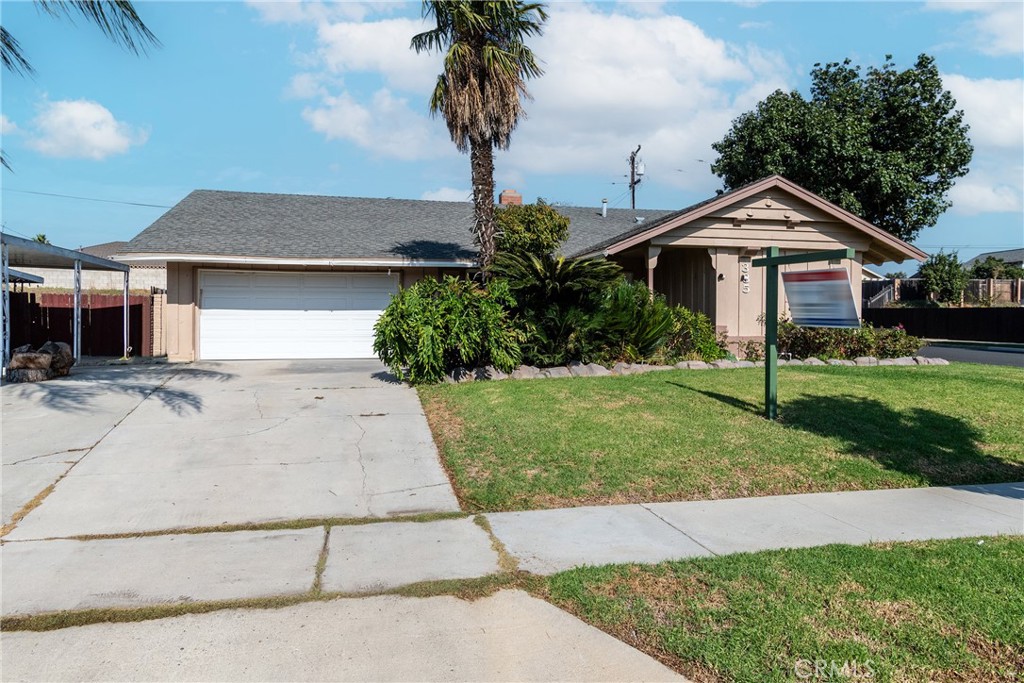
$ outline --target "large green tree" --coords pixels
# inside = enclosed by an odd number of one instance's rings
[[[493,148],[507,149],[514,129],[524,113],[524,99],[529,97],[525,81],[542,74],[533,52],[525,43],[526,38],[540,34],[547,17],[543,4],[508,0],[487,1],[471,0],[424,0],[424,16],[435,18],[435,27],[412,38],[411,46],[418,52],[435,51],[443,53],[443,67],[429,102],[430,112],[445,119],[452,139],[459,151],[470,153],[475,213],[475,238],[479,247],[481,267],[488,268],[497,249],[494,210]]]
[[[160,42],[142,20],[130,0],[35,0],[36,6],[44,13],[55,18],[72,18],[79,16],[94,24],[113,41],[136,54],[143,53],[148,46],[158,46]],[[5,71],[25,75],[34,75],[34,68],[17,39],[4,27],[0,25],[0,61]],[[8,159],[0,152],[0,164],[9,169]]]
[[[751,111],[735,119],[728,134],[712,146],[719,156],[711,167],[729,190],[773,174],[780,174],[903,239],[912,241],[923,228],[932,226],[951,204],[946,197],[956,178],[966,175],[973,153],[967,127],[952,95],[944,89],[933,57],[921,54],[912,69],[898,70],[889,55],[881,68],[869,67],[864,73],[848,59],[841,63],[816,64],[812,72],[811,98],[806,100],[799,92],[776,91]]]

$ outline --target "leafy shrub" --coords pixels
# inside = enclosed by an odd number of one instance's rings
[[[709,317],[702,313],[693,311],[681,306],[675,306],[670,309],[673,320],[672,328],[662,352],[665,361],[676,362],[682,360],[702,360],[709,362],[725,358],[727,354],[724,342],[719,338]]]
[[[509,373],[520,363],[522,334],[513,327],[508,312],[515,303],[505,283],[491,282],[488,290],[469,280],[447,276],[440,280],[426,278],[398,292],[392,299],[375,326],[374,351],[396,376],[415,384],[439,381],[447,371],[459,366],[492,366]]]
[[[916,354],[925,343],[919,338],[908,335],[902,326],[895,328],[877,328],[865,323],[860,329],[801,327],[783,319],[779,324],[779,352],[791,354],[794,358],[845,359],[850,360],[860,356],[874,356],[880,358],[908,356]]]
[[[600,308],[590,323],[595,343],[601,347],[599,357],[606,362],[615,361],[638,362],[648,360],[663,346],[673,330],[674,324],[672,309],[660,295],[652,297],[646,285],[621,279],[609,288]]]
[[[535,204],[517,205],[510,205],[499,208],[495,213],[495,222],[499,232],[498,243],[498,251],[504,253],[512,253],[521,255],[530,254],[543,257],[554,252],[567,237],[570,219],[539,198]]]
[[[970,271],[970,277],[976,279],[1017,279],[1024,278],[1024,268],[1011,264],[992,256],[988,256],[985,260],[974,264]]]
[[[753,340],[744,340],[738,344],[739,350],[742,354],[744,359],[750,361],[761,361],[766,359],[766,346],[763,341]]]
[[[506,253],[498,255],[491,269],[492,275],[506,283],[516,302],[514,306],[515,323],[525,336],[522,348],[524,362],[543,366],[560,365],[572,360],[585,360],[595,357],[600,351],[600,343],[595,337],[595,319],[604,304],[606,294],[622,272],[618,265],[610,261],[594,259],[568,259],[551,255],[516,254]]]
[[[971,276],[959,261],[957,253],[946,254],[940,251],[940,253],[931,255],[920,269],[926,291],[942,303],[960,303],[965,289]]]

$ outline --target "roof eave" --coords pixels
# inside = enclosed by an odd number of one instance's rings
[[[154,252],[150,253],[135,253],[119,254],[118,259],[127,263],[142,264],[153,261],[214,264],[235,265],[317,266],[340,267],[425,267],[472,268],[478,266],[475,261],[456,259],[418,259],[403,257],[347,257],[315,258],[289,257],[236,256],[228,255]]]

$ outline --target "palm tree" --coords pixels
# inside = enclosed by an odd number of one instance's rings
[[[139,16],[130,0],[35,0],[36,5],[45,13],[55,18],[65,17],[70,18],[77,14],[99,27],[109,38],[135,54],[143,53],[148,46],[159,46],[160,42]],[[0,25],[0,61],[5,71],[25,75],[33,75],[35,71],[15,37],[5,28]],[[0,164],[10,170],[9,162],[0,151]]]
[[[532,51],[523,43],[526,37],[540,35],[547,16],[544,4],[512,0],[423,0],[423,14],[436,20],[436,27],[413,37],[410,45],[416,52],[435,51],[444,53],[443,68],[429,102],[431,114],[444,116],[453,141],[460,152],[470,152],[475,220],[475,238],[480,250],[480,264],[485,270],[491,263],[497,250],[494,210],[493,148],[508,149],[513,130],[524,113],[523,99],[529,98],[525,81],[543,74]]]

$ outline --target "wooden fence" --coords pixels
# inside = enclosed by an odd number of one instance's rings
[[[971,341],[1024,343],[1024,307],[934,308],[907,308],[865,308],[862,312],[863,320],[879,327],[894,327],[901,325],[912,335],[926,338]]]
[[[10,292],[11,318],[11,348],[30,343],[35,348],[48,341],[62,341],[72,345],[73,335],[73,293],[58,293]],[[81,351],[83,356],[123,356],[123,344],[123,295],[83,293],[81,297],[82,312]],[[153,334],[153,294],[131,294],[129,298],[129,342],[133,355],[152,356],[154,351]]]
[[[971,279],[964,292],[964,303],[971,305],[1019,305],[1024,303],[1024,280],[1016,279]],[[887,289],[891,291],[891,297],[884,298],[896,301],[924,301],[929,298],[922,279],[888,279],[886,280],[869,280],[862,282],[862,296],[865,301],[870,301]]]

